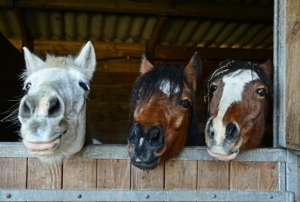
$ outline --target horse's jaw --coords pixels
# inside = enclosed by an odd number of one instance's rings
[[[61,135],[56,139],[52,141],[43,143],[32,143],[27,141],[23,139],[23,145],[32,156],[38,158],[42,162],[46,164],[51,164],[62,161],[62,159],[67,158],[73,155],[81,150],[84,144],[86,131],[86,118],[85,113],[86,115],[85,103],[79,114],[73,114],[66,117],[77,117],[77,119],[68,118],[68,129],[66,133]]]

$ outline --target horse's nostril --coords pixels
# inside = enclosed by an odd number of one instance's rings
[[[23,111],[26,113],[30,113],[31,109],[30,111],[30,107],[26,101],[25,101],[23,105]]]
[[[153,134],[152,141],[157,141],[157,140],[159,136],[159,130],[158,129],[154,129],[152,132]]]
[[[59,113],[60,109],[60,103],[58,99],[59,98],[54,97],[49,100],[49,105],[48,114],[51,115],[55,116],[58,111]]]
[[[239,132],[238,128],[237,127],[234,123],[229,123],[226,127],[226,138],[229,139],[234,139],[238,138]]]
[[[151,147],[161,147],[164,141],[163,133],[161,127],[156,126],[152,128],[149,131],[149,142]]]
[[[212,120],[210,120],[208,125],[206,126],[205,133],[206,138],[213,139],[215,135],[212,125]]]
[[[212,132],[210,132],[209,136],[212,140],[213,139],[215,134],[212,130]]]
[[[132,127],[127,137],[128,144],[136,143],[136,142],[142,134],[143,129],[142,128],[138,123],[135,123]]]
[[[24,118],[26,118],[30,117],[33,109],[32,108],[29,102],[26,101],[28,100],[24,100],[24,101],[21,106],[19,111],[19,115]]]

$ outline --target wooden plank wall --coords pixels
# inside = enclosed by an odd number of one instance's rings
[[[286,75],[286,86],[283,86],[286,95],[284,109],[285,107],[286,114],[282,119],[286,125],[286,147],[298,149],[300,148],[300,138],[299,134],[300,130],[300,123],[298,118],[300,114],[300,108],[298,107],[300,104],[299,100],[300,96],[300,92],[297,87],[300,85],[299,74],[300,76],[300,70],[299,66],[300,58],[298,54],[300,51],[299,42],[300,44],[300,11],[299,2],[291,0],[286,0],[286,18],[285,27],[286,39],[285,43],[286,49],[286,69],[285,67]]]
[[[279,171],[277,162],[239,162],[235,161],[231,162],[209,161],[183,160],[169,160],[163,165],[159,166],[153,170],[141,170],[131,165],[129,159],[90,159],[76,158],[68,159],[61,163],[51,166],[46,166],[40,163],[37,159],[31,158],[0,158],[0,189],[79,189],[90,190],[109,189],[132,190],[240,190],[279,191],[278,181]]]

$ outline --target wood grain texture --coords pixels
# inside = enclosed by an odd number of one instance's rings
[[[183,160],[185,161],[177,160],[170,160],[165,163],[165,189],[170,189],[191,190],[195,190],[197,186],[197,161],[193,161]]]
[[[99,159],[97,165],[97,189],[130,189],[130,160],[108,159]]]
[[[300,106],[300,92],[297,87],[300,86],[300,78],[299,80],[300,70],[299,65],[300,61],[300,57],[295,57],[295,55],[299,55],[300,49],[300,9],[298,1],[291,0],[287,0],[286,13],[286,88],[285,86],[286,94],[286,101],[285,105],[286,109],[286,115],[285,119],[286,125],[286,146],[299,149],[300,147],[300,135],[299,137],[300,129],[300,122],[297,120],[300,115],[300,108],[295,106]]]
[[[94,159],[93,159],[71,158],[73,159],[65,159],[63,165],[63,184],[62,188],[65,189],[96,189],[97,177],[96,170],[97,172],[97,161],[98,160]]]
[[[229,170],[230,164],[229,162],[219,161],[198,161],[198,168],[197,189],[200,190],[213,190],[217,189],[222,190],[229,190]]]
[[[134,59],[131,58],[127,59],[120,59],[114,60],[98,61],[96,71],[99,72],[135,72],[135,73],[139,72],[140,68],[141,59]]]
[[[49,165],[42,164],[38,159],[34,158],[29,158],[28,161],[28,168],[27,185],[27,189],[61,189],[62,175],[62,162]]]
[[[155,47],[155,57],[161,59],[161,60],[166,59],[179,61],[180,60],[184,60],[188,61],[196,51],[200,53],[202,58],[211,59],[219,59],[223,60],[227,58],[239,60],[266,60],[266,58],[272,58],[273,53],[272,49],[251,49],[229,48],[210,48],[198,47],[159,45]],[[98,59],[127,56],[137,58],[146,52],[146,44],[130,43],[120,43],[98,42],[93,42],[97,58]],[[34,50],[35,54],[44,57],[47,53],[51,53],[57,55],[75,55],[79,49],[80,50],[86,41],[66,41],[34,40]],[[20,44],[21,43],[14,39],[8,39],[13,43],[17,49],[21,49]]]
[[[250,190],[271,191],[278,191],[278,162],[237,162],[233,161],[230,165],[230,190]]]
[[[152,190],[150,189],[163,190],[164,188],[164,165],[160,165],[154,169],[152,170],[142,170],[132,165],[131,166],[131,189],[136,190]]]
[[[0,189],[26,189],[26,177],[27,163],[27,159],[25,158],[0,158]]]

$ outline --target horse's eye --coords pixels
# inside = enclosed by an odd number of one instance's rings
[[[210,87],[210,91],[212,94],[215,90],[216,92],[217,86],[215,85],[211,85]]]
[[[181,104],[184,108],[187,108],[191,106],[191,104],[189,100],[183,100]]]
[[[83,82],[79,82],[80,87],[84,89],[86,92],[87,90],[88,92],[89,88],[87,84]]]
[[[24,90],[28,91],[32,85],[31,83],[27,83],[24,88]]]
[[[260,89],[258,89],[257,92],[261,97],[265,96],[267,92],[266,93],[266,89],[262,88]]]

